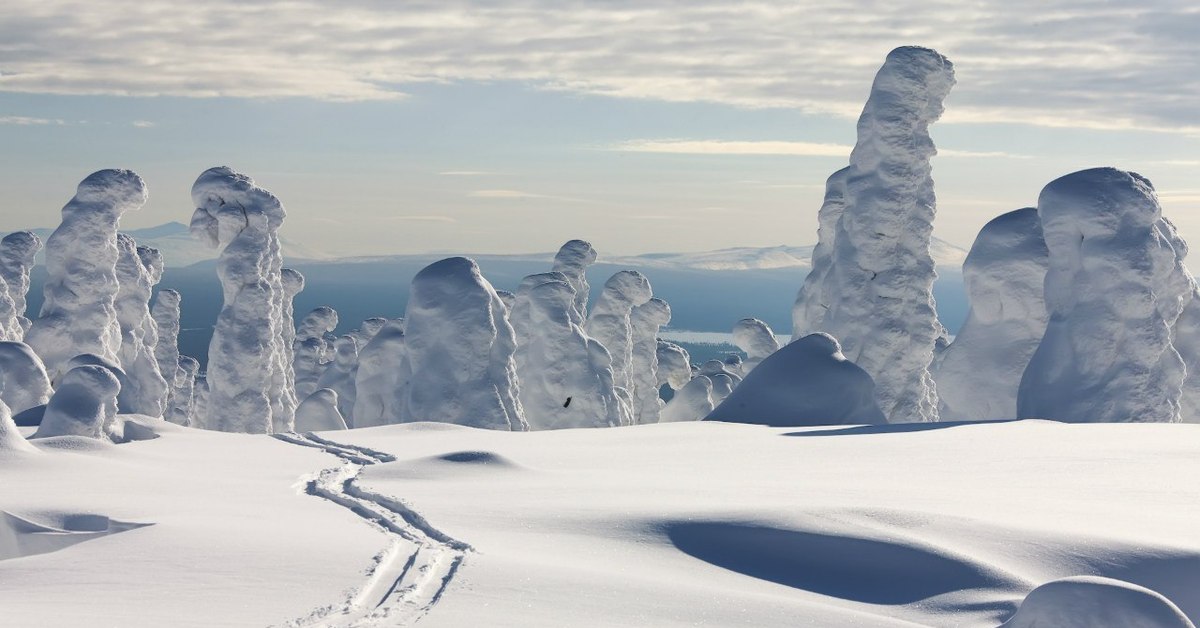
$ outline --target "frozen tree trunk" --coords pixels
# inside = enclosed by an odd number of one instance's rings
[[[93,365],[75,367],[66,373],[48,404],[42,421],[33,438],[63,436],[82,436],[100,439],[121,438],[117,431],[117,398],[121,387],[117,378],[109,368]]]
[[[1017,407],[1019,418],[1043,418],[1071,422],[1178,422],[1185,365],[1171,341],[1171,331],[1197,284],[1183,266],[1183,251],[1172,246],[1173,229],[1162,220],[1160,207],[1150,182],[1138,174],[1102,167],[1071,174],[1049,183],[1039,196],[1038,209],[1049,254],[1044,296],[1049,316],[1048,327],[1021,379]]]
[[[607,281],[603,290],[593,306],[585,327],[586,333],[595,339],[609,351],[612,359],[612,368],[616,387],[622,389],[618,393],[632,399],[633,381],[632,365],[633,333],[630,317],[633,308],[647,302],[653,296],[647,277],[636,271],[626,270],[615,274]]]
[[[1007,213],[990,221],[981,231],[963,265],[963,275],[970,308],[965,321],[954,341],[939,354],[934,366],[934,375],[940,402],[939,417],[945,421],[976,421],[1017,418],[1017,393],[1023,373],[1046,330],[1048,316],[1043,295],[1048,262],[1048,254],[1036,208],[1026,208]]]
[[[296,410],[295,421],[295,432],[304,432],[339,430],[347,429],[347,424],[339,409],[339,401],[337,393],[333,390],[326,388],[321,388],[305,399]]]
[[[202,173],[193,186],[192,197],[197,208],[191,222],[191,234],[220,251],[216,269],[223,288],[224,304],[216,324],[210,346],[207,373],[208,392],[206,414],[201,421],[207,428],[233,432],[271,433],[276,425],[275,409],[281,404],[277,385],[280,367],[285,357],[283,321],[285,293],[282,277],[282,256],[277,232],[287,214],[274,194],[256,186],[250,178],[225,167],[217,167]]]
[[[590,243],[582,240],[571,240],[564,244],[555,256],[552,270],[565,276],[575,293],[574,302],[572,309],[572,321],[576,324],[582,326],[588,315],[588,301],[590,289],[586,276],[586,270],[597,260],[597,253]]]
[[[117,361],[121,342],[121,330],[114,305],[118,287],[115,271],[118,257],[117,234],[119,219],[125,212],[138,209],[146,202],[147,194],[145,184],[137,174],[127,170],[103,170],[92,174],[79,184],[75,197],[62,209],[62,222],[46,242],[46,265],[47,275],[41,312],[26,335],[26,343],[40,356],[52,378],[57,378],[70,358],[81,353],[93,353],[112,361]]]
[[[574,322],[575,291],[566,281],[552,279],[531,288],[525,288],[518,299],[524,299],[530,329],[536,330],[525,344],[518,344],[516,351],[517,372],[520,383],[520,400],[531,429],[548,429],[615,426],[620,424],[623,416],[621,403],[614,390],[608,353],[593,340],[587,337],[580,326]]]
[[[687,384],[692,377],[692,370],[690,362],[690,356],[686,350],[678,345],[660,339],[657,343],[657,355],[658,365],[657,378],[659,386],[667,385],[673,390],[677,391]]]
[[[285,267],[281,271],[281,280],[283,292],[282,309],[279,322],[282,335],[281,350],[276,356],[272,372],[272,385],[271,389],[273,432],[284,433],[293,431],[295,411],[299,404],[296,388],[296,381],[294,368],[295,354],[296,328],[294,318],[294,298],[305,288],[305,280],[301,272]]]
[[[868,372],[875,381],[877,402],[890,423],[937,421],[937,397],[929,369],[940,330],[931,289],[936,276],[929,249],[935,206],[930,160],[936,151],[927,129],[943,112],[942,102],[954,84],[952,64],[935,50],[905,46],[891,52],[877,75],[870,96],[858,123],[858,138],[845,179],[844,204],[832,244],[832,260],[826,275],[813,290],[817,302],[811,310],[813,318],[823,318],[818,329],[802,330],[826,332],[840,341],[845,356]],[[817,314],[827,305],[819,301],[827,296],[828,308],[822,317]],[[826,202],[836,206],[836,192]],[[810,315],[799,316],[804,326]]]
[[[516,431],[529,429],[521,407],[513,356],[515,348],[514,334],[504,305],[492,286],[482,276],[474,260],[455,256],[432,264],[414,276],[406,312],[406,342],[412,375],[403,420],[445,422],[484,428]]]
[[[22,342],[0,342],[0,399],[16,414],[47,403],[52,392],[51,382],[41,361],[28,346]]]
[[[119,405],[122,412],[141,414],[154,417],[163,417],[166,408],[168,392],[168,384],[159,368],[155,353],[158,343],[158,328],[150,312],[149,303],[153,288],[161,278],[163,270],[162,255],[155,249],[138,246],[132,237],[118,233],[118,261],[116,267],[118,290],[114,303],[121,331],[121,343],[118,355],[118,363],[126,375],[120,394]],[[166,373],[173,378],[174,368]]]
[[[671,317],[671,309],[667,302],[658,298],[651,298],[647,302],[632,309],[630,317],[633,343],[631,354],[632,388],[631,392],[634,403],[634,423],[641,424],[657,423],[663,402],[659,399],[658,370],[658,342],[657,335],[661,327],[669,322]]]
[[[356,399],[355,383],[359,359],[358,347],[353,337],[349,335],[343,335],[335,341],[335,360],[328,365],[317,384],[317,389],[331,389],[337,393],[338,410],[349,425],[355,426],[353,415],[353,410]]]
[[[34,233],[27,231],[21,231],[8,234],[0,242],[0,277],[7,286],[7,292],[12,301],[17,317],[17,322],[21,330],[20,337],[11,339],[21,341],[33,322],[27,317],[27,294],[30,288],[30,273],[35,261],[35,256],[43,248],[42,240]]]
[[[164,417],[167,421],[184,426],[193,426],[194,403],[196,381],[199,368],[199,364],[197,360],[189,356],[181,356],[172,383],[168,409]]]
[[[367,427],[404,422],[403,414],[404,402],[407,396],[411,370],[407,357],[405,338],[405,320],[392,320],[372,338],[359,354],[355,382],[356,395],[352,413],[355,427]]]
[[[834,245],[840,220],[846,204],[846,183],[851,171],[850,166],[834,172],[827,180],[824,200],[818,214],[818,242],[813,250],[810,273],[806,276],[793,308],[793,339],[798,339],[824,328],[825,319],[835,297],[831,292],[830,273],[833,263]]]
[[[316,391],[321,376],[333,358],[332,343],[326,339],[326,334],[330,333],[338,326],[338,313],[328,306],[320,306],[305,316],[296,329],[296,336],[293,342],[293,368],[297,398],[304,398]]]
[[[747,318],[737,322],[732,330],[733,342],[738,348],[747,353],[747,359],[742,363],[741,370],[743,377],[765,359],[779,349],[780,345],[769,325],[759,319]]]

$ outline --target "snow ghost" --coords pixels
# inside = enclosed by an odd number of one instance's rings
[[[11,296],[6,281],[0,276],[0,341],[19,341],[23,338],[24,332],[23,321],[15,302]]]
[[[874,385],[870,375],[844,357],[836,340],[825,334],[817,333],[801,338],[763,359],[729,395],[706,418],[710,420],[789,427],[798,426],[842,424],[884,424],[884,416],[875,402]]]
[[[305,399],[296,410],[295,419],[295,431],[300,432],[339,430],[347,429],[346,421],[338,409],[339,403],[337,392],[327,388],[321,388]]]
[[[46,404],[52,392],[51,382],[41,361],[28,346],[20,342],[0,342],[0,398],[15,415],[34,407]]]
[[[1036,208],[1026,208],[1004,214],[990,221],[979,233],[963,266],[963,276],[970,307],[967,317],[956,338],[936,359],[933,372],[940,402],[939,414],[942,421],[972,421],[1016,418],[1017,391],[1023,373],[1045,332],[1048,318],[1043,297],[1048,254]]]
[[[523,278],[519,285],[511,307],[507,307],[509,314],[508,318],[514,330],[515,337],[518,347],[529,342],[531,334],[537,331],[530,325],[530,300],[529,293],[536,286],[556,281],[570,284],[568,279],[564,274],[557,272],[531,274]],[[575,302],[572,301],[572,320],[575,321],[574,312]],[[576,321],[577,326],[582,324]]]
[[[671,310],[666,301],[658,298],[652,298],[631,310],[630,320],[633,343],[631,353],[631,375],[633,387],[630,391],[634,405],[634,423],[641,424],[657,423],[659,412],[663,404],[659,397],[658,372],[658,344],[657,335],[661,327],[667,324],[671,317]]]
[[[497,294],[505,306],[507,310],[511,312],[516,302],[516,295],[511,292],[503,290],[497,290]]]
[[[293,342],[293,367],[297,397],[306,397],[316,390],[319,379],[333,358],[333,344],[325,337],[336,328],[339,322],[337,312],[328,306],[319,306],[305,316],[296,328],[296,336]]]
[[[193,186],[192,195],[196,208],[190,226],[192,235],[220,251],[216,269],[223,288],[224,304],[217,321],[209,350],[207,415],[200,422],[208,428],[234,432],[269,433],[278,425],[291,424],[292,416],[275,416],[276,412],[286,412],[280,373],[286,354],[283,320],[286,292],[283,285],[281,248],[277,233],[286,215],[283,205],[273,194],[255,185],[250,178],[225,167],[217,167],[202,173]]]
[[[507,319],[505,307],[492,286],[482,276],[475,262],[467,258],[453,257],[433,263],[414,276],[406,312],[406,346],[412,374],[404,416],[406,422],[427,421],[446,422],[477,427],[515,431],[528,429],[518,397],[518,385],[513,357],[515,346],[514,333]]]
[[[405,341],[405,320],[397,319],[388,322],[359,353],[354,384],[355,397],[352,415],[355,427],[368,427],[403,422],[403,409],[411,376]]]
[[[127,376],[122,385],[119,403],[122,412],[141,414],[154,417],[162,417],[166,407],[169,386],[160,371],[155,352],[159,341],[157,325],[152,317],[149,306],[152,290],[161,278],[163,270],[162,255],[155,249],[137,246],[133,238],[125,234],[118,234],[117,240],[119,253],[116,268],[118,288],[114,304],[121,331],[121,342],[118,354],[118,363]],[[173,378],[175,372],[173,367],[167,374]]]
[[[796,322],[797,333],[826,332],[839,340],[845,356],[868,372],[875,380],[878,404],[890,423],[937,421],[937,397],[929,369],[940,330],[931,289],[936,276],[930,248],[935,199],[930,160],[936,151],[927,129],[943,112],[942,102],[955,83],[952,63],[933,50],[905,46],[891,52],[877,75],[858,124],[858,140],[850,158],[828,270],[806,285]],[[837,189],[828,194],[826,213],[836,213]],[[810,318],[822,320],[817,328],[807,329]]]
[[[12,300],[22,337],[11,340],[21,340],[33,322],[27,318],[27,294],[30,288],[30,272],[35,262],[35,256],[43,248],[42,240],[34,233],[27,231],[21,231],[8,234],[0,242],[0,277],[7,286],[8,295]]]
[[[37,449],[23,437],[13,419],[13,414],[9,407],[0,399],[0,458],[8,452],[38,453]]]
[[[1200,291],[1193,291],[1189,301],[1172,329],[1172,343],[1181,356],[1186,368],[1186,377],[1182,385],[1181,408],[1181,421],[1189,423],[1200,423]]]
[[[692,379],[692,371],[690,363],[690,356],[687,351],[678,345],[662,340],[657,340],[657,356],[658,364],[657,377],[659,386],[667,385],[673,390],[679,390]]]
[[[552,270],[563,274],[575,293],[575,300],[572,310],[572,322],[581,326],[588,315],[587,307],[590,289],[586,276],[586,270],[597,260],[597,253],[590,243],[582,240],[571,240],[564,244],[555,256]]]
[[[1141,628],[1196,628],[1193,624],[1175,604],[1157,592],[1125,581],[1093,576],[1078,576],[1047,582],[1027,594],[1016,613],[999,628],[1083,628],[1114,627]]]
[[[196,379],[199,369],[199,364],[197,360],[189,356],[181,356],[172,384],[168,407],[164,417],[167,421],[184,426],[193,426],[192,417],[194,413],[194,403]]]
[[[286,432],[293,431],[292,421],[299,402],[297,398],[294,369],[296,330],[294,318],[294,298],[305,288],[305,278],[300,272],[289,268],[281,268],[281,281],[283,292],[283,307],[279,322],[282,335],[281,347],[283,351],[276,355],[276,362],[272,370],[272,383],[270,393],[272,401],[273,432]]]
[[[628,393],[633,390],[632,356],[633,344],[633,332],[630,317],[633,308],[645,303],[653,296],[647,277],[636,271],[626,270],[615,274],[607,281],[601,294],[597,299],[587,320],[585,328],[587,334],[601,343],[610,352],[615,385]]]
[[[531,288],[524,287],[518,301],[524,303],[529,329],[537,331],[516,348],[516,362],[520,385],[520,401],[531,429],[545,429],[617,426],[627,419],[627,413],[614,389],[609,357],[606,350],[593,339],[587,337],[580,326],[574,322],[575,291],[567,281],[551,279]]]
[[[78,187],[75,197],[62,209],[62,223],[49,237],[46,244],[46,264],[47,276],[44,292],[45,299],[38,319],[33,322],[25,341],[41,358],[52,378],[62,374],[66,361],[79,353],[94,353],[112,361],[117,361],[121,343],[121,330],[114,304],[118,289],[115,267],[118,259],[117,234],[119,220],[125,212],[138,209],[146,202],[147,190],[141,178],[130,170],[102,170],[87,177]]]
[[[176,370],[179,366],[180,356],[178,345],[178,339],[181,327],[180,321],[181,309],[181,294],[175,290],[168,289],[159,291],[156,296],[150,312],[158,331],[158,341],[154,348],[154,355],[159,367],[160,372],[167,381],[169,385],[173,383]]]
[[[846,204],[846,182],[852,168],[847,167],[833,173],[827,180],[824,200],[818,214],[818,242],[813,250],[810,273],[806,276],[793,308],[793,339],[798,339],[824,328],[825,319],[835,295],[831,293],[830,271],[833,265],[834,244],[840,220]]]
[[[362,348],[366,346],[383,327],[389,323],[388,319],[380,317],[373,317],[365,320],[360,324],[358,328],[350,331],[348,335],[354,338],[357,347]]]
[[[318,389],[330,389],[337,393],[336,399],[340,415],[351,425],[356,425],[353,420],[353,409],[356,397],[355,382],[359,359],[358,349],[355,339],[349,335],[343,335],[336,340],[334,361],[328,365],[317,384]]]
[[[736,346],[747,354],[747,359],[742,363],[741,370],[743,375],[749,372],[764,359],[779,349],[779,343],[770,327],[763,321],[752,318],[746,318],[738,321],[733,328],[733,342]]]
[[[1176,251],[1162,223],[1161,210],[1151,183],[1139,175],[1110,168],[1098,168],[1069,174],[1048,184],[1039,195],[1038,209],[1049,254],[1044,294],[1050,322],[1024,373],[1018,391],[1017,409],[1019,418],[1042,418],[1070,422],[1179,422],[1185,364],[1171,342],[1171,329],[1197,285],[1183,266],[1182,251]]]
[[[673,398],[660,411],[659,423],[691,421],[703,420],[714,409],[712,380],[703,375],[698,375],[677,391]]]
[[[85,365],[72,369],[64,374],[54,394],[49,401],[42,421],[34,437],[38,438],[60,436],[82,436],[100,439],[121,438],[117,431],[117,399],[121,385],[111,370],[98,365]]]

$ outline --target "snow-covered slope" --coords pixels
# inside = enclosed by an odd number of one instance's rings
[[[117,446],[69,438],[38,442],[45,455],[0,454],[0,602],[6,626],[267,626],[403,625],[424,613],[421,626],[957,626],[993,628],[1010,619],[1027,593],[1050,581],[1082,575],[1116,578],[1163,594],[1194,622],[1200,615],[1200,484],[1200,426],[1132,424],[1069,425],[1041,421],[783,429],[709,422],[515,434],[428,423],[322,433],[323,440],[203,432],[140,419],[126,434],[157,438]],[[1031,610],[1034,617],[1054,616],[1041,598]]]

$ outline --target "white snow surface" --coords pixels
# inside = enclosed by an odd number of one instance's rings
[[[79,184],[75,196],[62,208],[62,224],[47,238],[45,298],[40,314],[26,334],[25,341],[41,358],[52,378],[61,374],[67,361],[80,353],[93,353],[112,361],[117,361],[121,343],[121,330],[114,304],[118,289],[116,270],[119,254],[117,243],[118,222],[124,213],[142,208],[147,198],[147,189],[142,179],[130,170],[101,170],[90,175]]]
[[[1095,628],[1099,627],[1128,628],[1195,628],[1193,623],[1183,614],[1177,606],[1157,592],[1122,581],[1103,577],[1079,576],[1049,582],[1033,590],[1022,603],[1016,615],[1000,628]]]
[[[46,404],[52,392],[51,382],[41,361],[28,345],[18,342],[6,342],[0,342],[0,398],[13,413],[17,414],[34,407]]]
[[[1197,285],[1183,265],[1184,251],[1172,245],[1174,229],[1164,222],[1154,189],[1147,178],[1108,167],[1071,173],[1048,184],[1039,196],[1038,210],[1049,255],[1044,295],[1049,316],[1048,328],[1024,372],[1018,392],[1017,416],[1075,422],[1178,422],[1185,365],[1172,343],[1171,330]]]
[[[507,311],[492,285],[481,275],[478,265],[468,258],[452,257],[431,264],[418,273],[412,281],[405,317],[405,341],[412,374],[402,420],[406,422],[434,421],[504,430],[528,430],[521,406],[514,360],[515,342],[513,329],[507,318]]]
[[[275,412],[287,412],[279,370],[283,366],[286,353],[283,314],[286,295],[282,277],[282,256],[277,232],[287,214],[278,198],[254,184],[253,180],[226,167],[214,167],[201,174],[192,187],[192,199],[196,207],[191,224],[192,235],[220,251],[217,272],[223,288],[224,305],[218,317],[209,349],[207,415],[201,418],[201,426],[222,431],[269,433],[281,425],[290,425],[293,416],[275,416]]]
[[[955,83],[953,66],[945,57],[928,48],[902,47],[892,51],[878,73],[858,123],[858,137],[845,178],[844,203],[832,242],[831,264],[822,282],[828,291],[817,290],[812,294],[829,296],[828,310],[818,328],[796,330],[800,333],[825,332],[838,339],[847,358],[864,368],[875,379],[878,404],[891,423],[937,421],[936,393],[929,370],[936,341],[942,330],[937,318],[931,289],[936,276],[930,250],[932,227],[936,204],[930,161],[936,152],[928,127],[942,115],[942,102]],[[837,204],[831,192],[826,209]]]
[[[946,421],[1013,419],[1017,417],[1017,394],[1023,372],[1046,331],[1047,319],[1044,291],[1048,254],[1036,208],[1025,208],[1003,214],[992,220],[982,228],[963,266],[963,275],[970,308],[965,321],[952,343],[936,357],[933,372],[939,399],[939,418]]]
[[[295,428],[297,432],[341,430],[347,429],[345,418],[339,410],[339,401],[337,392],[328,388],[320,388],[300,403],[296,411],[295,420]]]
[[[27,317],[27,294],[30,288],[30,272],[37,254],[44,247],[40,237],[29,231],[21,231],[8,234],[0,242],[0,278],[5,286],[15,314],[17,325],[20,330],[20,337],[9,338],[13,340],[21,340],[32,323]]]

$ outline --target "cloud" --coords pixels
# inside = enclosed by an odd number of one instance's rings
[[[705,140],[658,140],[641,139],[626,141],[613,146],[609,150],[630,152],[712,155],[772,155],[838,157],[848,158],[853,148],[848,145],[794,141],[765,141]],[[1029,159],[1031,156],[1001,152],[985,152],[939,148],[938,156],[954,158],[996,158]]]
[[[494,174],[486,171],[480,171],[463,170],[459,171],[444,171],[436,173],[441,176],[484,176]]]
[[[347,101],[403,98],[405,86],[427,82],[512,80],[547,89],[658,101],[711,102],[748,107],[786,107],[851,118],[858,113],[875,71],[890,48],[914,43],[937,48],[956,62],[959,83],[948,104],[947,122],[1028,124],[1077,128],[1199,132],[1194,107],[1200,96],[1200,12],[1193,0],[1146,0],[1137,4],[1083,0],[893,0],[721,1],[623,0],[583,5],[552,0],[414,0],[402,3],[354,0],[331,4],[317,0],[212,1],[132,0],[82,3],[72,0],[8,0],[0,11],[0,90],[34,93],[312,98]]]
[[[134,120],[130,125],[136,128],[150,128],[156,126],[156,123],[150,121],[142,120]]]
[[[48,125],[65,125],[66,121],[59,119],[52,119],[22,116],[0,116],[0,125],[15,125],[19,126]]]
[[[486,189],[469,192],[466,196],[477,198],[506,199],[551,198],[545,195],[509,189]]]
[[[440,215],[390,215],[385,217],[386,220],[397,221],[410,221],[433,222],[439,222],[452,223],[457,222],[457,219],[448,216]]]

